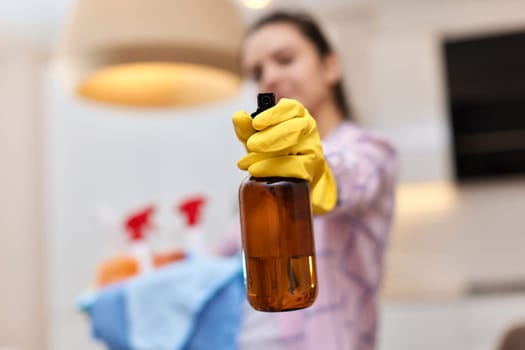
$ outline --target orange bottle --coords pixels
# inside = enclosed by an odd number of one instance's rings
[[[239,191],[239,199],[243,249],[247,294],[249,302],[254,309],[267,312],[290,311],[312,306],[317,294],[317,285],[315,255],[309,183],[301,179],[278,177],[258,178],[250,177],[242,182]],[[275,99],[272,93],[258,94],[258,108],[252,117],[264,110],[275,105]]]

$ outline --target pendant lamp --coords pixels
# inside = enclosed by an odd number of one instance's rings
[[[129,106],[159,107],[178,106],[192,106],[225,99],[237,93],[240,87],[241,79],[237,55],[244,31],[244,26],[232,3],[227,0],[77,0],[68,19],[58,50],[55,62],[59,72],[67,85],[83,98],[105,103]]]

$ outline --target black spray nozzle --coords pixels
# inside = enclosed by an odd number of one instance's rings
[[[252,118],[254,117],[265,110],[275,106],[275,96],[274,94],[270,92],[271,93],[259,93],[257,97],[257,109],[255,112],[251,114]]]

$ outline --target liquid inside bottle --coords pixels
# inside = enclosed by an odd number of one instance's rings
[[[317,283],[309,183],[301,179],[273,177],[269,178],[258,178],[250,177],[242,183],[239,191],[242,237],[248,300],[255,310],[272,312],[296,310],[312,305],[317,295]]]

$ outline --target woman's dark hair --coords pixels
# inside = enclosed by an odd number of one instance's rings
[[[315,47],[320,57],[324,58],[328,55],[334,52],[330,44],[317,23],[312,17],[304,13],[291,13],[282,11],[278,11],[265,16],[256,21],[248,30],[248,35],[256,31],[266,25],[276,23],[288,23],[294,25]],[[346,99],[344,87],[342,79],[340,79],[334,87],[334,96],[338,108],[346,119],[353,119],[352,111]]]

